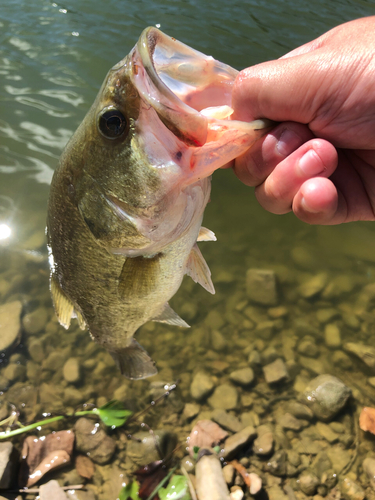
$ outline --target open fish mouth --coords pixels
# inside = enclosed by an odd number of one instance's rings
[[[149,27],[143,31],[131,56],[132,64],[132,79],[143,99],[154,108],[163,124],[188,146],[202,147],[209,139],[210,119],[221,120],[228,118],[233,111],[231,107],[231,94],[234,81],[238,73],[235,69],[208,56],[163,33],[154,27]],[[263,129],[270,126],[269,121],[257,120],[251,130]]]

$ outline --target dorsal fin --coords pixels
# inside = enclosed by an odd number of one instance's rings
[[[217,239],[214,232],[202,226],[199,231],[197,241],[217,241]]]
[[[75,315],[78,321],[80,329],[82,330],[86,329],[86,323],[83,317],[83,316],[80,312],[75,309],[74,312]]]
[[[61,287],[54,276],[51,276],[50,284],[50,288],[56,315],[59,321],[59,323],[67,329],[69,328],[74,311],[74,304],[70,301],[61,288]]]
[[[152,321],[164,323],[181,327],[189,328],[190,326],[172,309],[168,303],[166,303],[162,311],[156,317],[152,318]]]
[[[215,294],[215,290],[211,278],[211,273],[208,266],[196,243],[192,249],[190,253],[186,267],[186,273],[197,283],[198,283],[210,293]]]

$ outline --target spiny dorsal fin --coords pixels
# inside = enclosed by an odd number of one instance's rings
[[[60,324],[67,329],[69,328],[74,311],[74,307],[72,303],[65,294],[62,290],[59,284],[54,276],[51,276],[50,285],[51,293],[56,314]]]
[[[143,297],[150,295],[158,289],[159,285],[159,277],[161,272],[160,265],[160,259],[163,257],[162,254],[158,254],[151,258],[141,257],[127,258],[123,266],[119,279],[119,284],[118,289],[121,296],[124,300],[129,300],[134,298]]]
[[[200,229],[198,236],[197,241],[217,241],[217,239],[214,232],[202,226]]]
[[[211,273],[208,266],[196,243],[192,249],[190,253],[186,267],[186,273],[197,283],[198,283],[210,293],[215,294],[215,290],[211,278]]]
[[[82,330],[86,329],[86,323],[82,315],[79,311],[75,310],[74,313],[78,321],[80,329]]]
[[[181,327],[189,328],[190,326],[170,307],[168,303],[166,303],[163,310],[159,314],[159,315],[153,318],[152,317],[152,321],[164,323]]]
[[[150,357],[143,347],[134,339],[132,339],[129,346],[110,353],[120,369],[122,374],[126,377],[133,380],[143,379],[156,374],[157,372],[154,361]]]

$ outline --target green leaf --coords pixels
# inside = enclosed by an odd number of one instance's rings
[[[161,500],[192,500],[189,492],[188,482],[185,476],[181,475],[174,475],[166,488],[160,488],[158,493]]]
[[[137,482],[133,481],[134,482],[130,483],[121,489],[118,499],[119,500],[130,500],[128,499],[135,500],[141,500],[138,494],[139,490],[139,486]]]
[[[101,407],[93,410],[93,414],[94,413],[98,414],[100,418],[105,425],[109,427],[115,428],[124,425],[125,423],[132,414],[132,412],[125,409],[124,405],[120,402],[116,400],[112,400]]]

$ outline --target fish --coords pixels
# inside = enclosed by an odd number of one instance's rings
[[[248,123],[232,120],[231,94],[237,70],[206,55],[163,33],[155,27],[145,28],[131,52],[109,71],[92,106],[63,151],[51,183],[48,203],[47,232],[51,295],[58,320],[67,330],[73,318],[77,318],[80,328],[88,330],[93,340],[109,351],[124,376],[135,381],[157,374],[155,362],[133,336],[148,320],[183,327],[189,326],[169,305],[169,301],[178,290],[185,273],[211,293],[215,293],[210,271],[197,245],[198,241],[216,241],[214,233],[202,226],[203,213],[210,197],[211,173],[244,152],[270,129],[268,120],[258,120]]]

